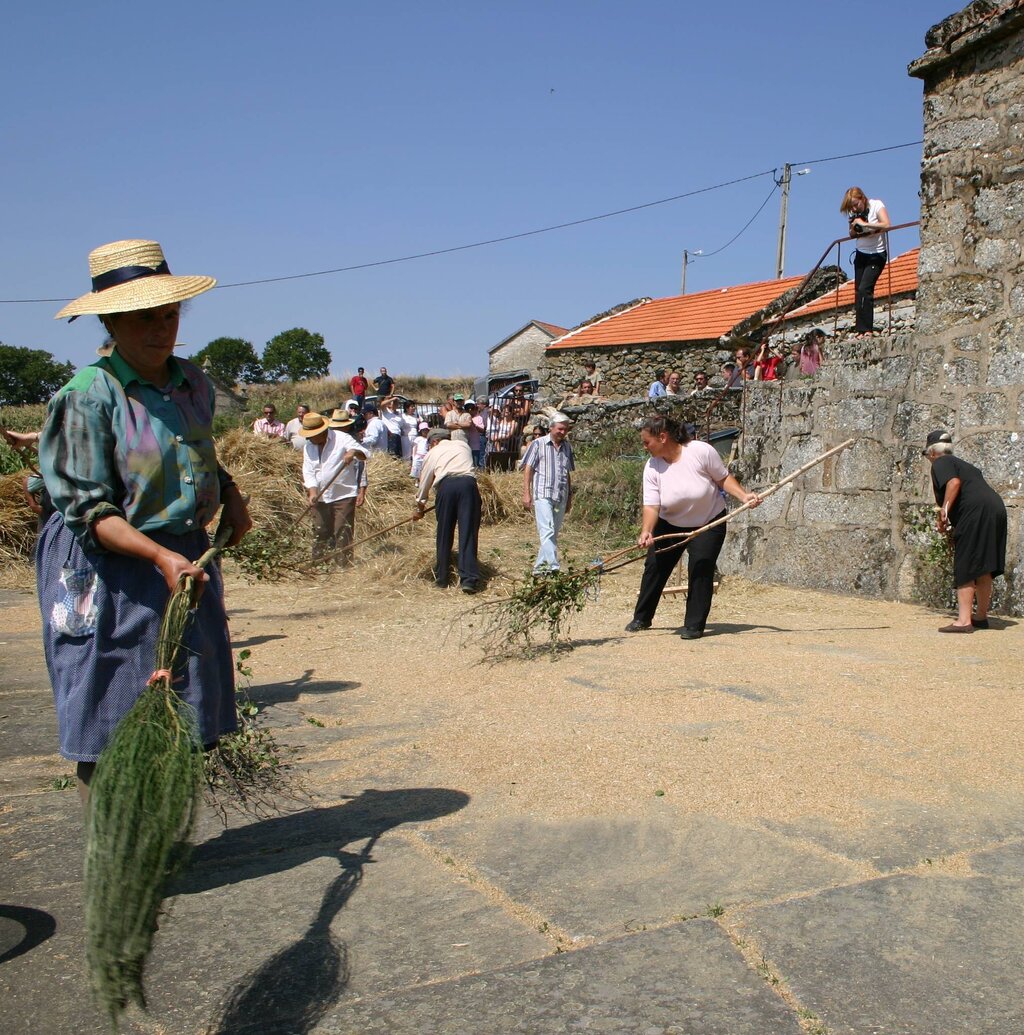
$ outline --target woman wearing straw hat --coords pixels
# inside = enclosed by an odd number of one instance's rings
[[[987,482],[979,468],[954,455],[951,435],[941,428],[928,434],[923,455],[930,461],[932,487],[939,510],[937,529],[940,534],[951,534],[954,547],[954,580],[956,588],[958,613],[956,621],[938,629],[944,633],[971,633],[976,629],[989,629],[988,612],[992,600],[993,578],[1004,573],[1007,538],[1007,512],[1001,497]]]
[[[80,782],[87,786],[95,761],[113,730],[150,679],[162,612],[172,590],[185,575],[206,584],[185,640],[187,663],[175,677],[175,688],[194,710],[204,746],[236,728],[232,662],[220,574],[214,564],[205,572],[193,563],[209,546],[205,529],[223,503],[221,523],[232,530],[228,545],[235,545],[252,526],[245,503],[229,474],[217,463],[212,434],[214,390],[198,366],[173,356],[182,301],[204,293],[216,283],[210,276],[172,276],[157,242],[132,240],[103,245],[88,256],[93,289],[63,308],[56,318],[97,315],[114,345],[96,363],[79,371],[52,399],[39,444],[40,468],[56,510],[42,531],[36,553],[46,658],[56,702],[61,754],[77,762]]]

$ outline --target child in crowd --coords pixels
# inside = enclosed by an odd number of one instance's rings
[[[411,475],[412,479],[418,479],[423,464],[428,452],[428,445],[427,436],[431,426],[425,421],[419,423],[417,437],[413,440],[411,458]]]

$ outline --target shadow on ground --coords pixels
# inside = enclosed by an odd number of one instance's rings
[[[294,679],[273,683],[253,686],[249,691],[248,696],[257,707],[296,701],[302,694],[326,694],[357,689],[361,684],[357,682],[334,680],[316,680],[312,678],[314,669],[307,669],[302,675]]]
[[[348,947],[331,935],[331,924],[360,885],[365,865],[372,862],[372,850],[383,833],[402,824],[427,821],[462,809],[470,799],[464,792],[441,788],[412,788],[389,791],[367,790],[341,805],[267,820],[225,832],[196,848],[191,867],[178,888],[178,893],[197,893],[242,879],[249,879],[295,867],[320,856],[337,859],[342,871],[326,889],[317,912],[303,936],[249,973],[227,996],[206,1035],[301,1035],[310,1032],[347,987],[349,976]],[[345,845],[364,840],[367,844],[357,853],[346,851]]]

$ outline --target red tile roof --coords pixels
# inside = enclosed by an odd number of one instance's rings
[[[551,334],[555,337],[559,337],[567,333],[568,329],[560,326],[547,323],[535,320],[532,322],[545,331]]]
[[[918,268],[919,248],[915,248],[892,260],[883,270],[876,284],[874,293],[875,299],[916,292],[918,285]],[[785,320],[799,319],[814,314],[852,307],[854,302],[855,283],[851,280],[839,286],[838,290],[833,290],[786,315]]]
[[[591,346],[636,344],[653,342],[704,341],[718,338],[740,322],[766,306],[786,291],[799,285],[803,276],[738,285],[691,294],[651,300],[566,334],[548,345],[547,350]]]

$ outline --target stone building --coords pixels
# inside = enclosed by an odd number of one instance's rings
[[[851,436],[856,446],[817,468],[737,523],[722,559],[726,568],[774,581],[905,599],[914,596],[921,557],[915,546],[914,518],[929,517],[933,502],[927,461],[919,454],[926,434],[937,426],[951,430],[958,454],[980,467],[1007,504],[1011,523],[1006,579],[996,581],[996,606],[1017,615],[1024,613],[1024,519],[1021,436],[1024,427],[1024,287],[1021,249],[1024,221],[1024,4],[976,2],[929,30],[926,53],[911,65],[909,73],[924,80],[924,144],[919,282],[915,333],[860,340],[842,339],[842,352],[821,369],[812,384],[747,386],[743,420],[743,480],[763,485]]]
[[[538,367],[549,343],[567,332],[567,328],[535,320],[532,320],[489,350],[488,357],[488,369],[489,373],[523,369],[528,370],[533,377],[537,377]]]
[[[602,374],[602,394],[623,397],[644,395],[659,369],[668,368],[682,372],[682,385],[689,389],[698,370],[715,376],[729,353],[720,339],[738,325],[802,284],[803,277],[791,277],[657,299],[643,299],[628,308],[568,332],[552,341],[546,348],[539,377],[549,396],[556,399],[577,385],[583,376],[583,362],[592,359]]]

